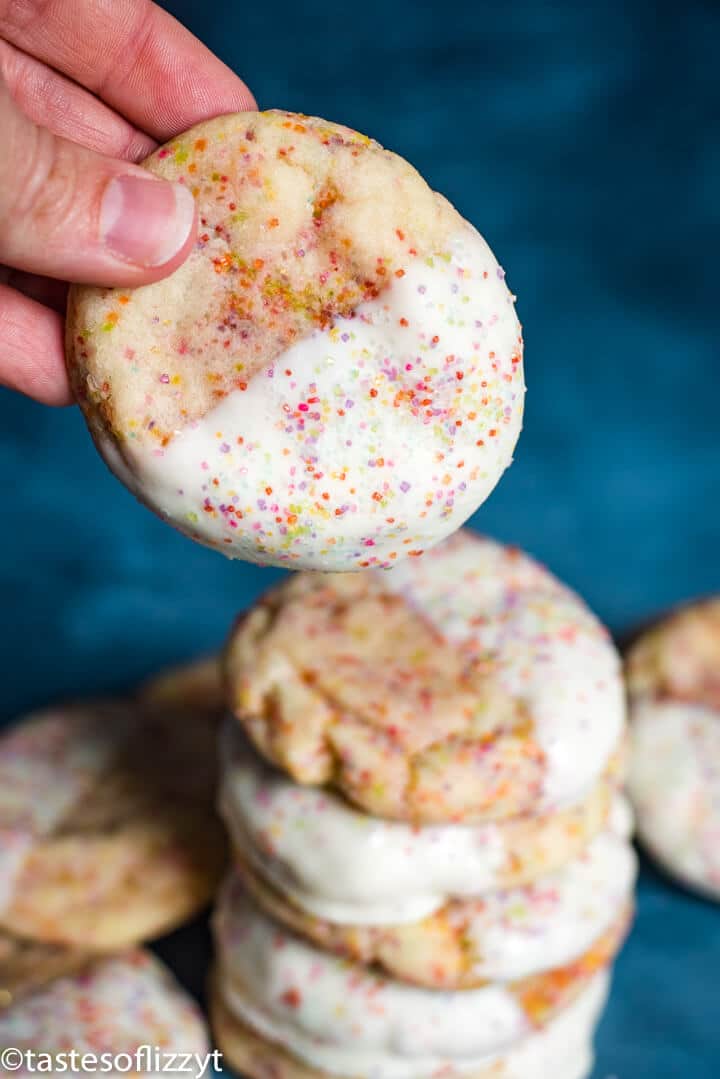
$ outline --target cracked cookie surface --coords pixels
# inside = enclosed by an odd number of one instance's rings
[[[336,786],[352,803],[377,816],[421,822],[500,819],[526,812],[547,812],[580,800],[598,779],[620,739],[624,722],[623,688],[618,656],[606,632],[582,602],[529,556],[464,530],[418,560],[408,561],[388,572],[294,576],[269,592],[236,626],[225,652],[225,668],[231,708],[260,751],[300,783]]]

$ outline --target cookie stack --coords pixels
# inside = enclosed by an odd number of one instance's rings
[[[212,1004],[216,1037],[228,1063],[253,1079],[340,1076],[350,1079],[422,1079],[440,1074],[513,1079],[579,1079],[590,1071],[594,1027],[607,991],[609,968],[629,925],[636,865],[628,840],[631,818],[619,790],[623,765],[624,699],[618,658],[606,633],[579,599],[527,556],[464,531],[419,560],[408,560],[388,573],[296,575],[271,592],[235,626],[224,660],[233,716],[223,735],[221,805],[235,851],[234,869],[221,892],[214,925],[217,955]]]

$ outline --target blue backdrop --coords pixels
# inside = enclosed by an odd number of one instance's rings
[[[720,588],[720,443],[716,419],[720,374],[715,264],[720,243],[720,145],[718,141],[720,9],[715,4],[651,2],[462,4],[367,0],[357,7],[306,0],[258,5],[177,0],[167,5],[248,81],[261,104],[326,115],[371,134],[409,159],[483,231],[506,268],[526,330],[528,387],[526,426],[514,465],[473,524],[532,551],[581,592],[619,633],[676,600]],[[121,688],[161,663],[218,645],[234,612],[271,583],[277,573],[228,562],[187,542],[138,506],[100,465],[77,411],[52,412],[6,393],[0,395],[0,472],[4,493],[2,584],[5,602],[2,712],[7,716],[64,694]],[[684,895],[645,869],[636,931],[619,962],[613,999],[601,1029],[596,1079],[716,1079],[719,1065],[720,908]]]

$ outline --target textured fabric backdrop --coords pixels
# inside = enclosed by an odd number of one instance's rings
[[[718,46],[720,13],[715,4],[649,2],[462,4],[364,0],[358,7],[302,0],[294,4],[175,0],[167,5],[249,82],[261,104],[320,114],[359,128],[406,156],[484,232],[507,270],[527,335],[527,421],[513,468],[473,522],[477,528],[527,547],[582,593],[604,619],[619,632],[679,599],[720,588],[720,441],[716,419],[720,375],[716,261],[720,238],[717,198],[720,176]],[[0,398],[0,476],[4,493],[2,581],[5,605],[2,712],[7,717],[59,695],[124,687],[159,664],[218,645],[233,614],[278,576],[199,549],[151,517],[104,471],[76,411],[52,412],[4,393]],[[645,869],[637,926],[618,964],[613,998],[600,1032],[596,1079],[716,1079],[720,1065],[720,908],[687,896]],[[182,934],[168,949],[191,980],[197,938]]]

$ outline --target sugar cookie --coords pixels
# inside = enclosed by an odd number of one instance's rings
[[[231,705],[238,719],[263,754],[302,783],[335,785],[353,802],[374,815],[421,822],[494,819],[530,812],[549,812],[580,801],[596,783],[617,746],[624,727],[624,693],[618,656],[608,635],[581,600],[530,557],[465,530],[419,560],[405,562],[389,572],[326,575],[296,574],[268,593],[237,625],[224,656]]]
[[[631,706],[629,789],[636,807],[639,836],[647,848],[669,872],[692,887],[720,900],[720,598],[686,607],[668,617],[638,640],[628,654],[627,675]]]
[[[484,501],[511,460],[523,417],[522,334],[502,271],[482,237],[401,158],[354,131],[326,121],[278,111],[224,116],[201,124],[152,154],[144,164],[153,173],[187,185],[195,196],[200,224],[197,244],[185,264],[166,280],[137,290],[74,288],[69,300],[66,353],[71,382],[98,448],[115,474],[146,504],[188,535],[233,557],[297,568],[344,570],[386,565],[427,548],[455,530]]]
[[[97,701],[51,709],[28,718],[0,737],[0,929],[20,938],[101,951],[113,950],[167,932],[207,903],[224,866],[225,846],[222,829],[214,811],[215,727],[170,713],[146,714],[132,701]]]

